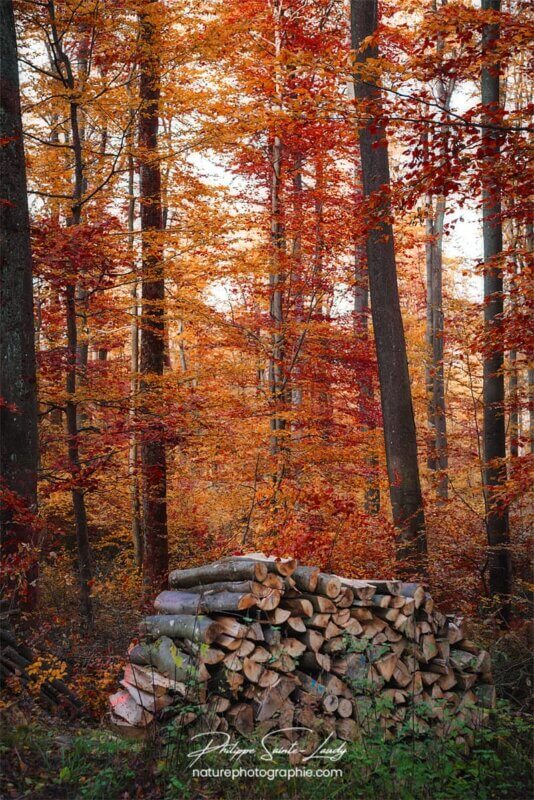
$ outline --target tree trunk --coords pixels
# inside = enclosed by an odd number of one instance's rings
[[[163,228],[161,202],[161,176],[158,155],[158,120],[160,93],[160,66],[157,36],[154,20],[157,3],[145,3],[139,14],[141,46],[140,65],[140,90],[141,108],[139,122],[140,175],[140,208],[142,239],[142,295],[140,371],[141,378],[140,389],[142,395],[153,390],[154,379],[163,376],[165,361],[164,282],[164,270],[162,260],[161,232]],[[166,455],[162,424],[157,418],[145,432],[141,448],[143,521],[144,538],[143,575],[147,589],[153,589],[165,584],[168,568],[167,514],[166,501]]]
[[[527,371],[527,391],[529,414],[529,449],[531,454],[534,454],[534,369],[531,365]],[[530,221],[526,226],[526,232],[525,236],[527,253],[532,254],[534,247],[534,226]]]
[[[428,360],[426,374],[428,405],[428,417],[430,437],[428,459],[429,470],[436,475],[436,491],[439,499],[446,500],[448,496],[448,482],[446,472],[448,465],[446,423],[444,367],[443,361],[444,347],[444,327],[442,283],[443,277],[442,246],[445,211],[445,197],[439,196],[434,209],[431,199],[427,206],[426,234],[427,308],[427,321],[426,340],[428,351]]]
[[[416,435],[405,341],[398,291],[393,232],[387,188],[390,184],[388,150],[384,143],[386,133],[381,119],[381,91],[370,81],[359,81],[355,75],[355,97],[371,106],[365,112],[370,112],[374,119],[361,129],[359,135],[364,197],[380,201],[380,217],[370,221],[367,237],[367,260],[372,316],[378,363],[386,455],[393,519],[398,530],[397,541],[397,557],[407,571],[414,570],[425,572],[427,551],[424,514],[418,468]],[[351,28],[352,46],[357,52],[365,39],[375,33],[377,25],[377,0],[351,0]],[[369,59],[378,59],[378,47],[368,45],[357,57],[357,62],[362,65]]]
[[[271,266],[269,279],[271,296],[270,301],[270,314],[272,322],[272,346],[269,367],[269,380],[272,407],[270,425],[271,430],[270,443],[271,456],[279,456],[286,448],[284,433],[287,424],[284,413],[288,391],[285,379],[285,338],[283,296],[285,285],[285,236],[281,198],[281,189],[283,146],[280,138],[275,132],[270,146],[271,164]],[[281,3],[276,0],[273,6],[273,16],[275,48],[275,58],[279,58],[282,46],[281,33]],[[276,99],[280,100],[281,90],[279,68],[275,65],[275,75]],[[283,477],[285,465],[283,459],[280,459],[275,480],[278,485]]]
[[[271,177],[271,238],[272,254],[270,278],[271,295],[270,312],[273,327],[272,340],[272,352],[269,367],[270,386],[273,409],[271,419],[271,430],[270,447],[272,456],[280,453],[285,447],[285,442],[279,434],[286,429],[286,421],[283,414],[285,395],[284,367],[285,359],[285,343],[283,297],[285,278],[283,262],[285,246],[280,197],[280,191],[282,156],[282,144],[278,136],[274,136],[271,149],[272,166]]]
[[[355,335],[366,344],[368,342],[369,334],[368,316],[369,302],[368,277],[365,249],[356,241],[354,249],[355,264],[354,285],[354,297]],[[380,488],[378,474],[378,459],[376,451],[376,428],[374,423],[363,422],[362,427],[369,432],[370,438],[369,444],[371,451],[369,456],[366,460],[369,474],[366,481],[365,498],[365,509],[367,513],[374,515],[378,514],[380,510]],[[374,396],[372,376],[362,374],[359,378],[362,396],[365,404],[369,406],[374,404]],[[368,409],[362,408],[362,417],[368,413]]]
[[[426,241],[425,245],[427,282],[427,324],[426,335],[427,353],[426,376],[427,398],[427,412],[429,432],[429,447],[427,463],[439,500],[446,500],[448,496],[448,480],[446,472],[448,467],[444,366],[443,362],[444,346],[443,277],[443,261],[442,250],[446,203],[444,195],[436,197],[435,206],[432,196],[428,196],[426,202]],[[450,108],[451,99],[455,83],[454,78],[445,80],[440,76],[437,81],[437,101],[439,106],[446,111]],[[438,57],[442,57],[444,47],[443,38],[439,37],[436,50]],[[438,4],[433,0],[433,11],[437,12]],[[447,136],[447,127],[442,134]]]
[[[143,556],[143,539],[142,534],[138,471],[138,451],[137,434],[134,426],[136,415],[138,388],[139,355],[138,284],[134,249],[135,187],[134,179],[135,171],[134,158],[132,152],[133,141],[131,141],[128,157],[128,193],[129,197],[128,214],[128,246],[132,262],[133,276],[131,290],[131,315],[130,338],[131,347],[130,382],[131,399],[130,404],[130,418],[132,425],[129,454],[130,493],[132,536],[135,562],[140,572],[142,568]]]
[[[503,278],[501,260],[503,242],[501,212],[501,190],[495,168],[500,158],[499,134],[487,126],[481,131],[485,153],[483,171],[482,206],[484,254],[484,320],[487,348],[483,366],[483,390],[484,412],[483,427],[486,524],[489,552],[489,586],[491,596],[497,598],[500,619],[507,625],[510,615],[510,597],[512,589],[512,570],[509,539],[508,509],[498,498],[506,481],[506,443],[504,405],[504,345],[502,325],[503,305]],[[483,57],[487,58],[481,72],[481,97],[485,112],[484,122],[493,123],[500,121],[500,65],[491,62],[491,54],[500,36],[499,22],[486,24],[483,30],[482,43]],[[500,0],[482,0],[482,9],[500,12]]]
[[[66,414],[69,468],[71,475],[71,489],[76,532],[79,588],[82,615],[86,625],[93,626],[93,613],[91,595],[92,567],[84,489],[82,485],[82,467],[79,444],[79,410],[76,398],[80,367],[83,379],[87,357],[87,350],[79,346],[77,301],[79,290],[74,283],[68,283],[66,291],[67,355],[66,398]],[[68,227],[80,225],[85,184],[83,150],[83,138],[80,128],[80,109],[75,78],[70,58],[65,51],[57,29],[54,1],[50,0],[47,6],[50,26],[50,38],[58,80],[62,83],[71,98],[69,106],[70,126],[74,164],[74,183]]]
[[[0,205],[1,258],[0,335],[1,358],[0,365],[0,415],[2,438],[0,453],[0,477],[9,491],[16,493],[30,513],[36,513],[38,456],[37,395],[33,312],[32,266],[30,240],[30,228],[26,187],[26,173],[22,129],[15,23],[12,1],[0,0],[0,54],[1,70],[0,117],[0,170],[2,181]],[[30,545],[31,560],[35,559],[35,529],[29,519],[16,521],[10,508],[6,506],[0,511],[0,517],[4,555],[16,553],[21,545]],[[26,570],[27,587],[25,601],[31,609],[36,603],[37,560]]]

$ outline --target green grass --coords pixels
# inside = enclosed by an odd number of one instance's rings
[[[453,734],[445,740],[429,733],[417,738],[402,735],[388,742],[378,733],[370,733],[360,742],[348,746],[346,755],[336,764],[320,764],[318,768],[333,767],[342,769],[342,777],[318,778],[245,778],[238,780],[227,778],[193,778],[187,756],[191,746],[179,726],[168,725],[164,736],[155,742],[141,743],[121,739],[108,732],[85,729],[58,731],[39,722],[11,727],[3,725],[0,749],[4,771],[0,796],[38,800],[122,800],[126,798],[144,798],[152,800],[194,800],[201,798],[232,800],[271,800],[283,798],[290,800],[436,800],[530,800],[534,795],[532,780],[532,729],[526,717],[511,712],[508,706],[501,705],[493,715],[489,725],[475,733],[473,745],[468,754]],[[227,768],[231,766],[228,757],[212,753],[199,767]],[[285,758],[266,766],[250,755],[239,763],[244,768],[261,766],[291,768]]]

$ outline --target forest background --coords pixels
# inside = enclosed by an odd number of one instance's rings
[[[21,123],[14,103],[2,102],[2,167],[8,192],[1,219],[12,244],[4,245],[2,400],[3,588],[9,604],[20,606],[29,644],[53,653],[84,701],[98,717],[138,616],[170,568],[191,566],[228,554],[255,550],[288,555],[352,577],[417,577],[426,580],[441,607],[468,614],[484,637],[519,634],[530,615],[534,372],[532,343],[531,84],[528,73],[533,19],[522,0],[447,1],[287,0],[108,2],[95,0],[2,3],[3,98],[20,85]],[[19,53],[8,48],[14,13]]]

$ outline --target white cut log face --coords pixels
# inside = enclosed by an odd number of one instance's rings
[[[110,704],[114,715],[119,717],[132,726],[139,727],[144,727],[152,722],[154,718],[152,713],[146,711],[140,706],[136,702],[128,691],[123,690],[115,693],[110,696]]]
[[[135,702],[145,710],[153,714],[167,707],[172,704],[172,697],[167,694],[157,695],[154,693],[143,691],[137,687],[129,683],[124,679],[120,681],[120,685],[131,695]]]

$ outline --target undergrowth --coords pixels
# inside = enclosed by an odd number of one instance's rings
[[[261,742],[244,742],[242,747],[255,748],[257,752],[232,761],[228,754],[210,753],[194,766],[198,769],[228,770],[242,768],[238,779],[219,774],[215,777],[194,777],[188,753],[194,748],[179,725],[168,725],[156,739],[146,742],[124,740],[107,731],[84,728],[58,730],[41,719],[3,726],[0,750],[3,765],[2,798],[31,798],[35,800],[125,800],[132,798],[151,800],[236,800],[284,798],[291,800],[459,800],[528,800],[533,796],[532,771],[532,730],[527,717],[512,710],[509,705],[501,703],[486,726],[475,732],[473,745],[468,752],[455,735],[441,739],[431,731],[415,738],[401,735],[388,741],[378,732],[366,734],[360,742],[348,745],[342,758],[334,763],[312,761],[298,766],[315,772],[313,777],[295,776],[286,756],[276,756],[273,762],[261,762]],[[342,774],[319,777],[316,772],[323,769],[340,769]],[[265,771],[265,776],[245,774],[256,767]],[[278,775],[273,774],[275,767],[284,771]]]

